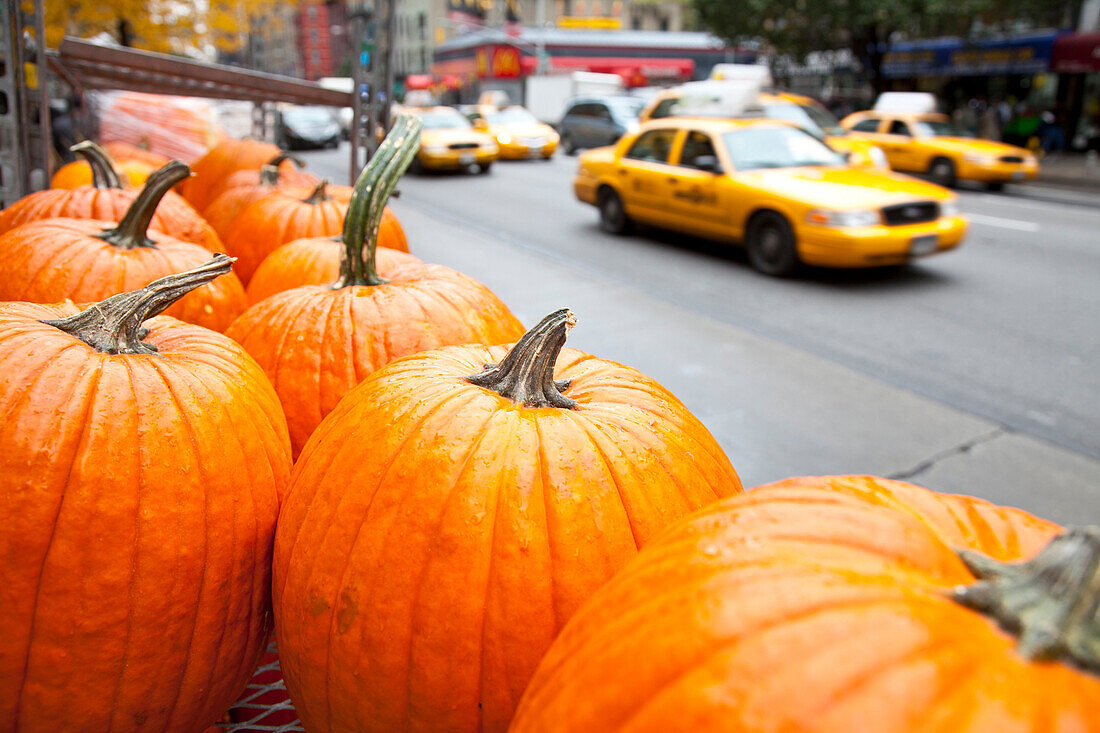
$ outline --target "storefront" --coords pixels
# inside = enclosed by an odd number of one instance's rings
[[[1071,147],[1078,149],[1100,150],[1100,33],[1074,33],[1061,35],[1055,42],[1051,70],[1057,73],[1065,88],[1064,95],[1070,116],[1069,132]]]
[[[715,37],[704,33],[615,30],[609,31],[522,28],[514,36],[495,29],[472,32],[450,40],[436,48],[432,72],[437,81],[448,75],[461,79],[461,91],[444,96],[445,101],[472,101],[484,89],[503,89],[513,99],[522,100],[523,79],[539,70],[539,52],[544,54],[543,70],[549,73],[585,71],[620,75],[625,88],[672,85],[705,77],[716,63],[753,63],[757,56],[753,52],[727,46]]]

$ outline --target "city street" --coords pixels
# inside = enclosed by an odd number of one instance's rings
[[[720,440],[747,486],[803,473],[865,472],[910,479],[936,489],[963,492],[1019,506],[1064,523],[1100,522],[1100,377],[1095,366],[1100,340],[1100,194],[1027,186],[996,193],[960,190],[960,207],[972,224],[966,243],[957,251],[885,271],[813,271],[791,280],[775,280],[752,271],[740,250],[654,230],[619,238],[598,230],[596,209],[576,202],[570,188],[577,160],[559,154],[552,161],[498,162],[488,175],[406,176],[393,207],[404,224],[413,254],[469,273],[491,286],[528,326],[555,307],[570,306],[579,320],[569,345],[634,366],[658,379],[688,405]],[[303,154],[310,171],[347,182],[347,145],[339,150]]]

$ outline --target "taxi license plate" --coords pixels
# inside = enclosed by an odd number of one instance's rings
[[[474,163],[476,159],[476,155],[471,154],[460,155],[459,160],[460,164],[465,165],[469,165]]]
[[[1025,171],[1016,171],[1011,174],[1011,179],[1014,181],[1019,181],[1025,178]]]
[[[938,235],[925,235],[913,237],[910,241],[909,253],[914,256],[926,255],[936,251],[938,244]]]

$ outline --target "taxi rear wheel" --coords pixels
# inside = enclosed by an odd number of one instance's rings
[[[570,156],[575,155],[577,150],[570,135],[566,134],[561,136],[560,143],[565,153]]]
[[[778,277],[786,276],[795,272],[800,264],[791,227],[783,216],[775,212],[765,211],[755,215],[749,223],[746,239],[748,258],[752,266],[761,273]]]
[[[956,171],[954,163],[950,160],[946,158],[941,157],[933,160],[929,167],[929,175],[937,184],[947,187],[953,187],[956,183]]]
[[[598,198],[598,205],[600,216],[600,228],[612,234],[625,234],[631,229],[631,222],[626,213],[620,197],[614,190],[606,187],[600,190]]]

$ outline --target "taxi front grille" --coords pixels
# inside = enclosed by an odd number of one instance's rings
[[[887,225],[901,225],[935,221],[939,215],[939,206],[934,202],[916,202],[886,207],[882,211],[883,219]]]
[[[1006,163],[1011,163],[1016,164],[1024,162],[1024,158],[1019,156],[1002,156],[1000,159],[1001,162]]]
[[[453,143],[448,146],[450,150],[457,150],[476,149],[478,148],[478,144],[474,142],[461,142],[459,143]]]

